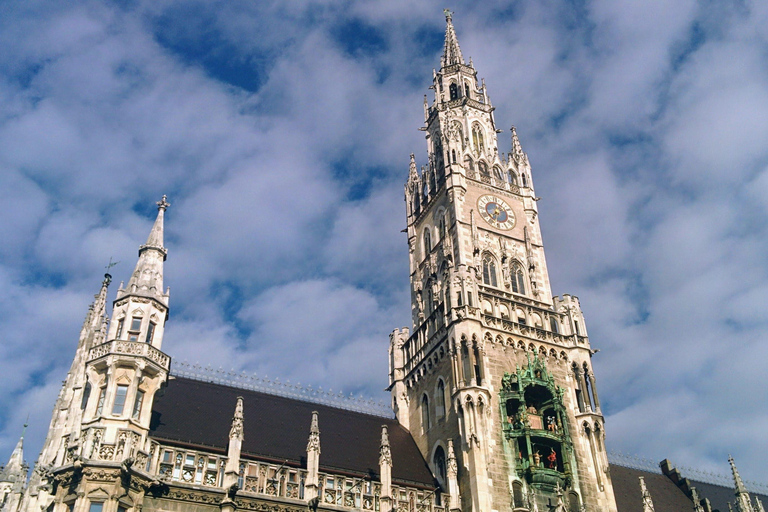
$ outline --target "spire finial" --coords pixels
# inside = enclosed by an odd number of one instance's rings
[[[166,210],[171,204],[167,202],[167,195],[164,194],[161,199],[161,200],[156,203],[158,207],[158,210]]]
[[[465,64],[458,42],[452,22],[452,18],[453,12],[448,9],[444,9],[444,13],[446,18],[446,27],[444,52],[441,63],[442,68],[455,64]]]

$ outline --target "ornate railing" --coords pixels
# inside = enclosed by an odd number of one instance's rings
[[[168,370],[170,365],[170,357],[150,344],[142,342],[122,340],[113,340],[94,347],[90,349],[89,356],[90,361],[103,357],[109,354],[118,354],[131,355],[145,358],[154,362],[166,370]]]
[[[394,416],[388,401],[377,400],[360,396],[346,395],[342,392],[335,392],[331,389],[325,390],[321,387],[315,388],[309,385],[295,384],[287,380],[282,382],[279,378],[271,379],[233,370],[216,369],[210,366],[204,366],[182,361],[174,361],[170,374],[204,382],[209,382],[286,397],[348,410],[390,418]]]
[[[615,465],[661,474],[660,463],[652,460],[635,455],[631,455],[614,451],[607,452],[609,462]],[[693,468],[682,466],[675,466],[682,476],[689,479],[729,488],[734,488],[733,478],[729,475],[705,471]],[[744,483],[749,491],[764,494],[768,494],[768,485],[760,482],[744,480]]]

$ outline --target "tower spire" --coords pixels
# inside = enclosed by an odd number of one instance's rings
[[[167,256],[167,249],[163,246],[164,228],[164,212],[171,204],[167,202],[167,196],[163,195],[161,201],[157,202],[158,213],[155,221],[146,243],[139,248],[139,258],[134,271],[129,281],[126,292],[153,295],[158,299],[163,296],[163,263]]]
[[[735,486],[735,490],[737,509],[740,512],[752,512],[753,510],[750,497],[737,469],[733,458],[729,454],[729,462],[731,469]]]
[[[455,64],[465,64],[459,45],[453,24],[452,23],[452,12],[448,9],[444,9],[444,12],[446,20],[446,27],[444,53],[441,62],[442,68]]]

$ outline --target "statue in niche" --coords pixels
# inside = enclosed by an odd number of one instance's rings
[[[550,453],[547,457],[547,467],[550,469],[556,469],[557,467],[557,455],[554,449],[552,447]]]
[[[541,455],[539,451],[537,450],[533,453],[534,463],[536,466],[541,466]]]
[[[555,416],[548,416],[547,419],[547,430],[556,434],[558,430]]]

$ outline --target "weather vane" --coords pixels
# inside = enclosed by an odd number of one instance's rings
[[[112,257],[110,257],[108,265],[105,267],[107,270],[107,271],[121,262],[118,261],[114,262],[112,261]]]

